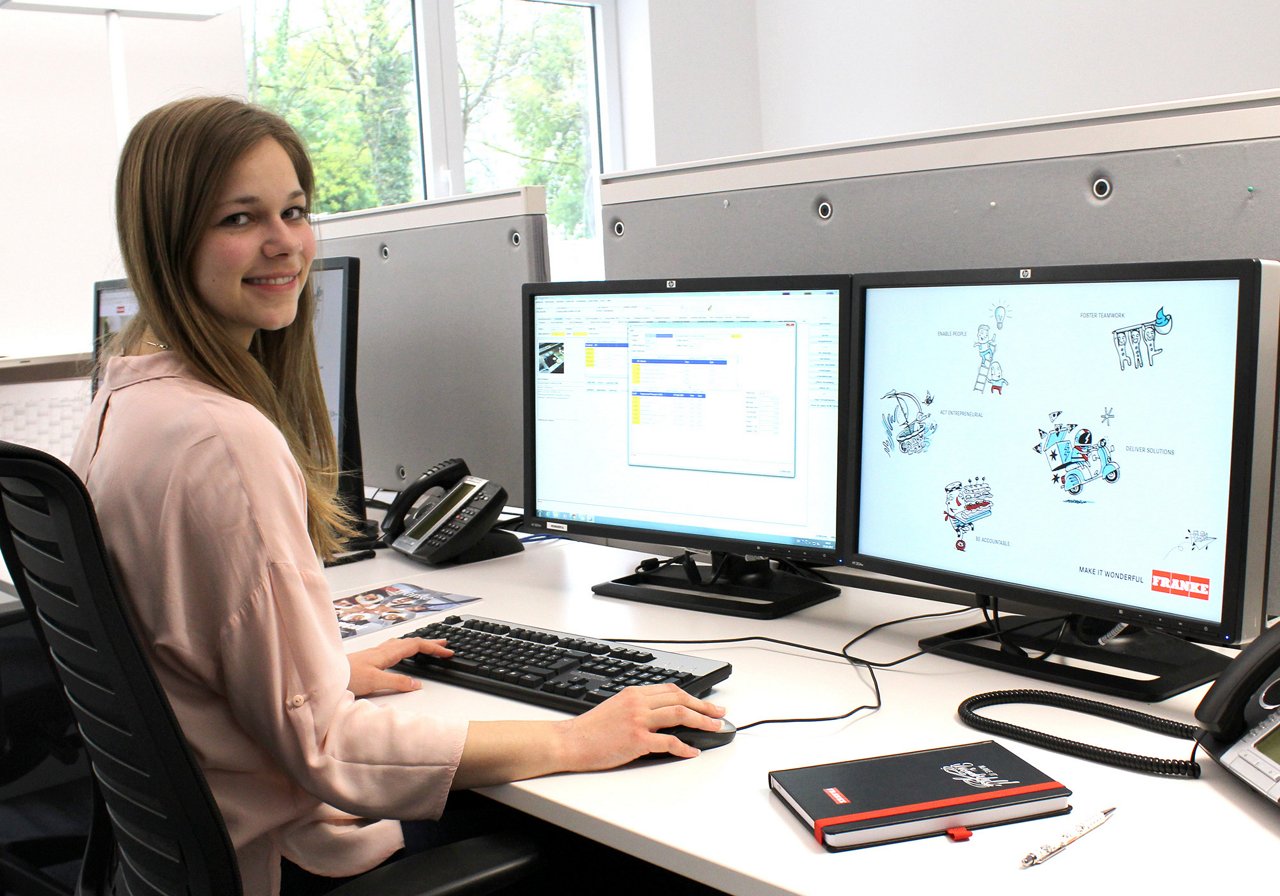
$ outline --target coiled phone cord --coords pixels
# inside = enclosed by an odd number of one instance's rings
[[[1129,770],[1170,777],[1199,778],[1201,769],[1194,760],[1195,750],[1190,760],[1175,760],[1144,756],[1112,750],[1059,737],[979,715],[976,711],[985,707],[1004,704],[1033,704],[1049,706],[1102,717],[1171,737],[1195,741],[1197,730],[1195,726],[1101,702],[1049,691],[1026,689],[1015,689],[982,693],[966,699],[957,710],[964,723],[979,730],[1005,736],[1037,746],[1080,758]]]

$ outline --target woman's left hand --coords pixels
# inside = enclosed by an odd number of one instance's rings
[[[387,670],[398,662],[420,653],[434,656],[447,657],[453,655],[453,651],[445,646],[445,641],[419,638],[399,638],[386,641],[374,647],[352,653],[347,656],[351,671],[348,688],[357,698],[379,692],[406,692],[421,688],[421,681],[411,676]]]

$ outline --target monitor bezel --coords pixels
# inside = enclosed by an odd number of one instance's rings
[[[91,394],[96,394],[98,383],[98,376],[99,368],[102,362],[102,355],[106,340],[100,337],[99,330],[102,317],[101,312],[101,300],[104,293],[111,290],[126,289],[133,293],[131,285],[126,277],[106,280],[96,281],[93,286],[93,294],[91,348]]]
[[[848,400],[848,372],[852,335],[850,277],[846,274],[785,274],[735,277],[663,278],[527,283],[522,290],[522,347],[524,422],[524,501],[522,527],[531,531],[566,537],[602,538],[683,550],[770,558],[808,566],[836,566],[844,563],[843,547],[849,542],[845,528],[851,515],[845,503],[849,436],[849,415],[843,412]],[[629,527],[579,521],[549,520],[537,516],[537,486],[535,393],[537,356],[535,343],[534,304],[539,295],[578,295],[600,293],[663,293],[678,294],[776,289],[795,290],[816,289],[837,291],[839,340],[838,351],[838,406],[835,466],[835,542],[830,548],[813,548],[640,527]]]
[[[338,495],[343,504],[358,522],[365,519],[367,512],[363,475],[363,463],[359,425],[357,380],[358,360],[358,328],[360,293],[360,259],[353,256],[314,257],[308,276],[320,271],[340,270],[343,274],[343,304],[340,365],[341,405],[338,427],[334,434],[338,456],[339,478]]]
[[[1275,365],[1274,335],[1259,329],[1265,314],[1274,320],[1275,308],[1264,308],[1274,290],[1264,290],[1264,268],[1258,259],[1215,259],[1207,260],[1059,265],[864,273],[854,275],[852,295],[857,321],[850,372],[852,405],[856,417],[851,427],[847,465],[851,490],[848,553],[849,567],[960,592],[958,600],[971,602],[979,595],[1001,601],[1010,609],[1038,613],[1065,613],[1129,624],[1202,643],[1233,645],[1251,639],[1264,627],[1267,554],[1270,548],[1270,512],[1274,487]],[[862,404],[867,342],[865,315],[867,290],[882,287],[1005,285],[1107,281],[1204,280],[1230,279],[1239,281],[1234,421],[1246,421],[1232,432],[1223,587],[1222,617],[1216,622],[1131,608],[1079,595],[908,563],[864,553],[860,548],[860,496],[863,471],[860,453],[866,416]],[[1269,358],[1269,370],[1261,370],[1259,362]]]

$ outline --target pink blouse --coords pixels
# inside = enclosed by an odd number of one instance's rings
[[[238,857],[246,895],[277,893],[281,855],[316,874],[355,875],[379,863],[403,844],[398,822],[370,819],[439,818],[462,752],[467,724],[355,698],[347,689],[349,675],[324,574],[307,536],[303,480],[281,434],[258,410],[197,380],[173,352],[111,359],[70,463],[91,493],[108,549],[164,689],[221,810]]]

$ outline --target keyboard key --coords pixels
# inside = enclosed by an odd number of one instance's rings
[[[445,639],[455,655],[443,658],[419,655],[403,662],[400,667],[411,673],[509,697],[529,703],[578,713],[602,702],[628,686],[671,682],[700,697],[731,674],[729,663],[671,652],[643,650],[627,645],[560,632],[515,625],[499,620],[453,614],[404,636]]]

